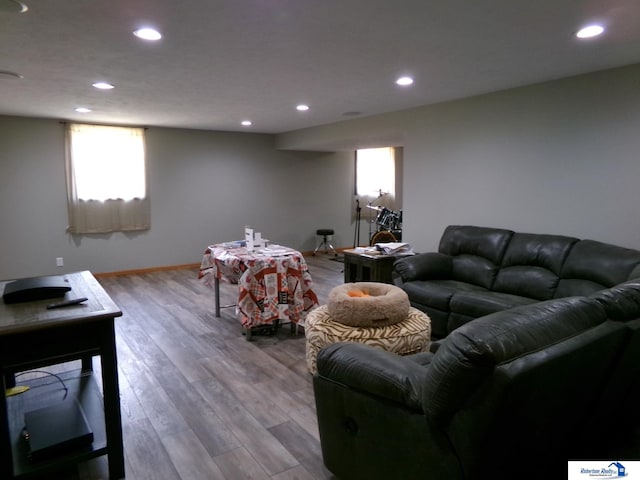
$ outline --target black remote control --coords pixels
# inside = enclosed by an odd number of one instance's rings
[[[64,301],[58,303],[54,303],[47,305],[46,309],[51,309],[69,306],[75,305],[79,304],[88,300],[88,298],[84,297],[79,297],[81,298],[72,299]]]

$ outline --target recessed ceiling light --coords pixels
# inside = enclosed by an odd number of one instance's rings
[[[98,89],[109,90],[109,89],[113,89],[115,87],[113,85],[105,82],[97,82],[93,84],[92,85],[92,86]]]
[[[162,38],[162,35],[156,30],[152,28],[145,27],[134,31],[134,35],[140,38],[145,40],[156,41]]]
[[[3,78],[21,79],[24,78],[21,74],[15,72],[3,70],[0,70],[0,79]]]
[[[79,113],[88,113],[92,111],[92,110],[86,107],[79,107],[75,108],[75,111]]]
[[[28,6],[22,2],[17,0],[2,0],[0,3],[0,12],[17,13],[24,13],[28,11]]]
[[[300,104],[296,106],[296,109],[299,111],[307,111],[309,110],[309,106],[305,104]]]
[[[579,38],[591,38],[599,35],[604,32],[604,28],[600,25],[594,24],[595,25],[590,25],[583,28],[579,30],[575,35]]]
[[[414,82],[413,78],[412,78],[408,76],[404,76],[402,77],[401,77],[396,80],[396,84],[400,86],[408,86],[413,84]]]
[[[252,124],[253,123],[249,120],[245,120],[241,122],[241,125],[246,126],[251,126]]]

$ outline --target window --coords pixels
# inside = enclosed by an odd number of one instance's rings
[[[72,233],[103,233],[107,232],[145,230],[150,228],[148,199],[146,181],[145,140],[143,128],[136,128],[75,124],[67,124],[66,139],[66,163],[69,221],[68,231]]]
[[[390,147],[381,148],[361,149],[356,151],[356,195],[367,197],[377,197],[388,194],[393,197],[395,194],[395,172],[394,149]]]
[[[356,230],[354,236],[354,245],[360,245],[360,223],[362,219],[366,219],[369,229],[369,245],[382,233],[390,234],[391,238],[400,238],[402,215],[401,209],[402,147],[386,147],[382,148],[358,149],[355,153],[355,181],[356,207],[355,212]],[[389,241],[388,235],[385,240],[378,241]]]

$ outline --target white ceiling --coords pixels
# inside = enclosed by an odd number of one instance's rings
[[[0,71],[12,71],[24,76],[20,80],[0,74],[0,114],[117,124],[274,133],[388,112],[640,62],[640,0],[77,0],[22,0],[30,9],[25,13],[14,13],[16,0],[0,0]],[[581,42],[573,36],[578,27],[597,21],[608,27],[603,37]],[[156,43],[144,42],[132,35],[133,29],[148,24],[160,29],[164,38]],[[401,73],[415,76],[414,86],[398,88],[393,82]],[[113,83],[116,89],[98,92],[90,84],[101,80]],[[73,112],[78,105],[94,109],[87,115]],[[299,103],[310,104],[310,111],[301,113],[294,108]],[[241,127],[240,120],[252,119],[253,127]]]

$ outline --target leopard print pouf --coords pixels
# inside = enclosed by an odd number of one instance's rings
[[[326,305],[314,309],[308,314],[305,321],[306,353],[307,366],[310,373],[315,374],[317,370],[316,365],[317,355],[321,348],[336,342],[357,342],[366,344],[402,355],[412,354],[428,350],[430,342],[431,330],[430,319],[426,314],[410,306],[404,320],[391,325],[375,327],[359,327],[346,325],[342,323],[334,321]]]

